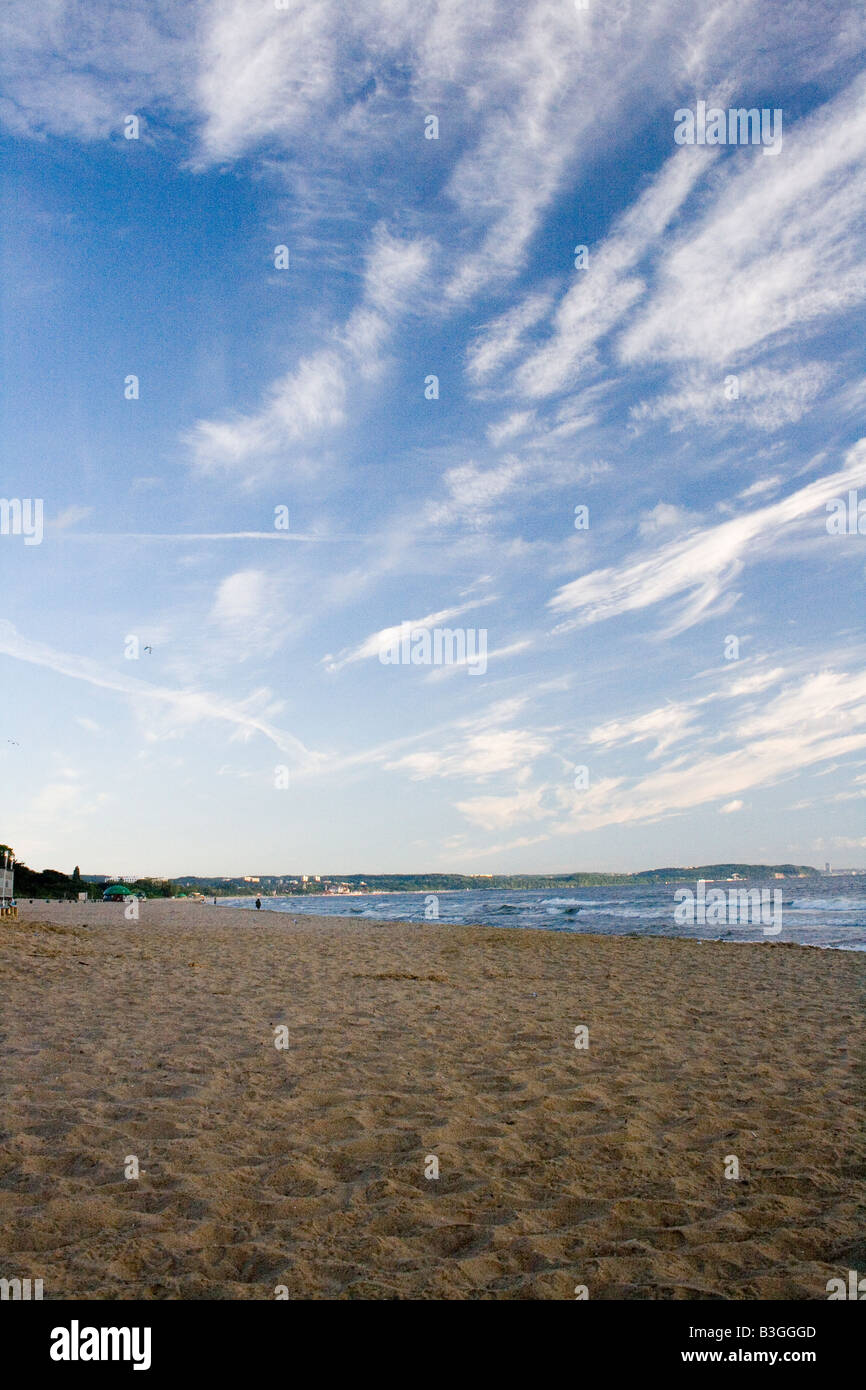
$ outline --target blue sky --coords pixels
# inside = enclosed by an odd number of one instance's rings
[[[827,502],[866,498],[864,307],[866,303],[866,17],[860,4],[588,1],[377,3],[126,3],[8,0],[2,21],[2,496],[44,500],[43,541],[0,534],[0,836],[33,866],[125,873],[617,870],[737,859],[866,866],[866,672],[863,615],[866,533],[829,534]],[[674,113],[697,105],[782,110],[782,147],[677,145]],[[486,630],[488,667],[382,664],[378,652],[400,627]],[[124,399],[128,375],[139,377],[139,399]]]

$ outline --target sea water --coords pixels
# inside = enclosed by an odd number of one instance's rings
[[[731,881],[707,881],[707,887],[781,890],[781,931],[768,936],[759,923],[733,921],[729,924],[676,923],[677,888],[696,887],[696,883],[682,880],[665,884],[575,888],[560,890],[472,890],[346,895],[312,895],[262,898],[262,910],[381,921],[407,921],[431,927],[441,924],[517,927],[569,933],[682,937],[708,940],[789,942],[836,949],[866,950],[866,875],[775,880],[771,878]],[[220,904],[255,910],[253,898],[219,899]]]

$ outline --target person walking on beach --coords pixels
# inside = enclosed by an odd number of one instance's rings
[[[262,905],[260,897],[257,897],[255,903],[256,910],[260,910]]]

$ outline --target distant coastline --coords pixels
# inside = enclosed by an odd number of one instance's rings
[[[632,874],[585,871],[560,874],[481,874],[471,875],[440,873],[398,874],[296,875],[261,875],[230,879],[183,876],[173,880],[178,893],[199,892],[212,897],[276,896],[283,897],[318,895],[351,897],[397,893],[442,893],[489,889],[511,891],[560,891],[565,889],[693,882],[697,879],[714,882],[754,879],[782,879],[821,876],[821,871],[809,865],[728,863],[690,866],[653,868]]]
[[[208,898],[338,896],[352,897],[404,893],[444,893],[486,889],[510,891],[558,891],[577,888],[651,885],[696,882],[732,882],[751,879],[778,880],[866,873],[866,869],[827,871],[809,865],[729,863],[658,867],[631,873],[584,871],[556,874],[460,874],[456,873],[352,874],[307,875],[294,873],[224,876],[179,875],[168,878],[131,874],[81,873],[77,866],[72,874],[53,869],[36,872],[20,861],[14,864],[16,896],[23,899],[76,900],[83,894],[97,900],[109,884],[124,884],[140,898],[184,898],[199,894]]]

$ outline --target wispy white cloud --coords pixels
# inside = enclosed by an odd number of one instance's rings
[[[706,707],[720,701],[744,701],[781,683],[789,673],[781,666],[761,666],[741,674],[731,671],[723,684],[715,686],[709,693],[695,696],[689,700],[667,701],[664,705],[636,714],[607,721],[592,728],[587,735],[587,743],[603,750],[652,740],[655,746],[649,756],[655,758],[668,751],[673,744],[693,737],[700,720],[706,717]]]
[[[719,752],[705,752],[697,746],[673,768],[656,770],[638,779],[624,779],[614,787],[600,785],[575,795],[568,818],[557,825],[557,834],[658,820],[718,801],[724,805],[750,791],[768,787],[821,762],[849,755],[866,747],[866,672],[846,673],[825,670],[798,680],[778,693],[759,712],[732,722],[725,731],[733,747]]]
[[[719,3],[708,20],[696,20],[694,6],[679,0],[657,0],[651,7],[629,0],[614,0],[582,10],[558,0],[540,0],[518,7],[496,6],[494,23],[482,6],[476,26],[469,20],[466,47],[454,76],[462,76],[471,51],[471,92],[481,117],[478,133],[456,167],[448,189],[463,217],[479,226],[479,241],[461,258],[446,288],[447,297],[458,302],[515,275],[524,265],[543,216],[567,180],[595,157],[599,136],[627,139],[665,95],[682,88],[712,90],[738,72],[749,72],[753,82],[767,74],[766,44],[780,53],[793,49],[793,34],[803,43],[817,20],[802,9],[786,33],[754,5]],[[528,380],[540,393],[556,376],[553,353]],[[613,281],[622,303],[628,292],[623,281]],[[580,348],[577,328],[573,348]]]
[[[805,486],[786,498],[713,527],[702,528],[669,542],[643,559],[627,562],[621,569],[606,567],[583,576],[560,588],[548,605],[556,612],[576,615],[564,621],[563,628],[597,622],[625,612],[640,610],[681,595],[688,595],[669,631],[681,631],[703,618],[718,604],[726,588],[748,562],[763,557],[789,525],[825,507],[829,500],[866,481],[866,440],[862,440],[848,452],[844,469]]]
[[[551,750],[555,729],[532,727],[515,722],[528,712],[528,701],[521,696],[494,701],[478,714],[451,722],[448,726],[422,736],[420,741],[427,746],[397,756],[385,749],[379,756],[386,770],[407,772],[414,781],[436,778],[462,779],[478,783],[502,774],[510,774],[519,784],[527,781],[534,761]]]
[[[593,749],[590,785],[573,791],[566,782],[537,779],[527,764],[521,785],[461,802],[460,810],[488,830],[541,822],[545,830],[535,841],[594,832],[611,826],[641,826],[711,806],[727,816],[745,808],[745,794],[762,792],[823,763],[844,762],[866,747],[866,672],[828,669],[798,675],[775,668],[738,681],[728,682],[693,701],[639,713],[598,727],[586,740]],[[602,758],[614,747],[654,739],[649,769],[625,774],[607,772]],[[761,683],[780,687],[757,707],[752,698]],[[659,767],[654,759],[679,741],[681,755]],[[725,717],[718,703],[734,701]],[[854,793],[842,792],[833,799],[847,799]],[[516,848],[519,840],[497,849]]]
[[[201,135],[202,157],[216,162],[235,158],[260,144],[289,140],[329,103],[338,87],[338,34],[335,10],[331,4],[298,0],[279,10],[275,3],[256,4],[246,0],[214,0],[210,16],[201,33],[195,94],[203,117]]]
[[[417,619],[405,620],[371,634],[355,647],[347,648],[335,655],[327,655],[321,659],[328,672],[335,672],[359,661],[378,657],[418,629],[427,629],[439,627],[472,610],[494,601],[492,596],[484,598],[473,598],[470,602],[434,612]]]
[[[489,425],[487,431],[487,437],[494,448],[498,448],[505,442],[525,433],[531,426],[535,418],[534,411],[516,411]]]
[[[162,706],[175,729],[191,728],[203,720],[222,721],[234,726],[236,732],[245,737],[260,733],[304,770],[313,770],[323,767],[327,761],[326,756],[307,749],[299,739],[274,725],[251,706],[258,700],[255,695],[249,702],[234,702],[203,690],[167,688],[125,675],[119,675],[86,658],[54,650],[48,646],[21,636],[10,622],[0,619],[0,654],[31,664],[46,668],[58,674],[124,695],[147,705]]]
[[[177,109],[187,108],[195,61],[197,4],[178,5],[175,0],[128,0],[121,9],[105,0],[47,0],[35,7],[26,0],[6,0],[0,16],[0,32],[4,93],[0,100],[0,120],[17,134],[92,139],[121,135],[124,115],[140,112],[143,106],[171,104]]]
[[[442,480],[448,495],[444,501],[431,500],[426,505],[426,517],[431,525],[445,525],[457,522],[479,527],[487,524],[498,507],[526,476],[528,464],[512,457],[498,465],[485,468],[471,462],[447,470]]]
[[[533,292],[522,299],[518,304],[492,320],[476,334],[467,351],[466,367],[469,378],[474,382],[486,381],[494,372],[498,372],[515,356],[524,344],[527,332],[546,315],[553,301],[551,292]]]
[[[468,821],[487,831],[498,832],[514,824],[546,819],[551,814],[545,803],[545,788],[518,790],[512,794],[471,797],[457,802],[455,807]]]
[[[45,526],[46,532],[62,532],[73,526],[90,515],[93,507],[74,504],[65,509],[55,517],[47,520]]]
[[[269,595],[267,577],[262,571],[251,569],[237,572],[225,578],[220,584],[212,612],[212,618],[221,625],[230,630],[261,621],[266,615],[269,603]]]
[[[796,365],[782,370],[760,366],[729,373],[717,369],[714,373],[692,367],[676,383],[673,391],[639,403],[631,409],[631,418],[637,421],[667,419],[675,431],[693,423],[715,423],[741,430],[746,422],[761,430],[773,431],[798,422],[810,409],[832,378],[832,366],[817,361],[804,365]]]
[[[623,362],[672,362],[732,364],[760,346],[801,335],[866,298],[866,257],[861,230],[866,207],[866,80],[861,76],[840,96],[787,131],[783,158],[728,160],[710,206],[699,223],[674,237],[658,267],[658,285],[621,338],[620,353]]]
[[[381,224],[375,230],[368,250],[362,298],[341,329],[334,331],[331,343],[313,352],[266,390],[261,406],[250,414],[238,414],[224,419],[199,421],[187,438],[196,467],[203,473],[240,472],[253,479],[271,466],[280,452],[339,428],[345,422],[346,400],[351,380],[375,377],[382,368],[381,354],[391,330],[393,315],[406,311],[422,282],[431,256],[431,244],[425,240],[393,238]]]
[[[490,649],[484,655],[485,670],[489,665],[513,656],[521,655],[535,647],[535,641],[532,637],[516,640],[503,646]],[[432,667],[427,678],[433,682],[445,679],[466,669],[478,666],[478,656],[469,654],[450,663]]]
[[[777,474],[770,477],[758,479],[740,492],[737,496],[742,500],[748,500],[754,497],[778,490],[782,482],[782,478]]]
[[[696,524],[697,518],[693,517],[683,508],[668,503],[660,502],[644,516],[639,523],[638,529],[641,536],[653,536],[676,528],[681,532],[685,529]]]
[[[587,740],[589,744],[607,748],[627,743],[636,743],[653,739],[655,747],[651,756],[657,757],[663,754],[675,743],[681,741],[692,733],[697,711],[695,704],[671,703],[657,709],[629,718],[610,721],[591,730]]]
[[[93,779],[76,769],[64,769],[56,780],[50,780],[33,792],[24,803],[17,818],[16,834],[27,841],[29,853],[33,850],[56,854],[58,842],[68,835],[70,826],[74,825],[79,832],[91,817],[111,801],[111,793],[97,790],[92,784]]]
[[[385,764],[387,770],[407,772],[413,780],[449,777],[457,777],[472,780],[482,780],[492,775],[524,768],[550,748],[549,738],[533,730],[513,729],[482,729],[471,731],[448,748],[419,750]]]
[[[697,183],[712,162],[715,151],[684,149],[672,155],[650,186],[626,212],[598,250],[591,250],[588,268],[574,270],[575,282],[557,307],[551,337],[527,357],[515,372],[514,380],[517,391],[534,398],[546,397],[576,383],[581,369],[594,359],[596,348],[642,296],[646,284],[635,271],[641,260],[670,226]]]

